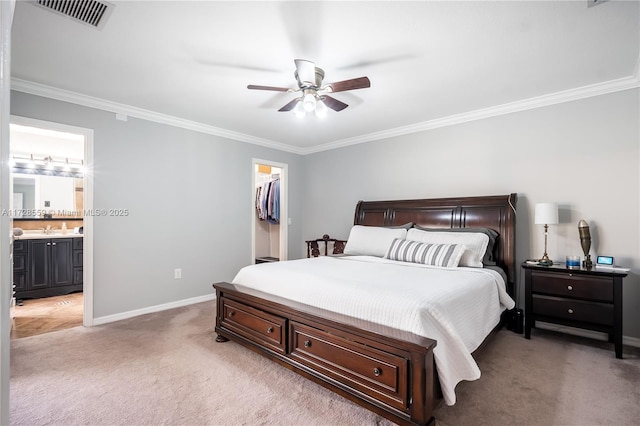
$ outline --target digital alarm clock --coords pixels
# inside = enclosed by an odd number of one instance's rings
[[[596,265],[601,266],[606,266],[613,267],[615,266],[614,257],[610,256],[597,256]]]

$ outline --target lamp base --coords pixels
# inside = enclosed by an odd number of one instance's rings
[[[590,255],[591,254],[587,254],[585,257],[585,258],[582,263],[583,268],[588,269],[592,269],[593,265]]]
[[[538,263],[545,266],[551,266],[553,265],[553,261],[548,257],[547,253],[545,253],[542,258],[538,260]]]

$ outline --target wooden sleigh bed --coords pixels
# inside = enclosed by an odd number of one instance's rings
[[[293,301],[284,297],[230,283],[216,283],[216,322],[217,342],[233,340],[372,411],[397,423],[426,425],[435,423],[433,412],[438,392],[438,382],[433,353],[438,341],[423,336]],[[506,273],[508,290],[511,295],[516,275],[515,248],[515,209],[517,194],[494,196],[391,201],[360,201],[356,207],[354,225],[392,227],[409,223],[428,228],[491,228],[499,233],[493,252],[495,263]]]

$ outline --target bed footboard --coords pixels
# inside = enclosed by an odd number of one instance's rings
[[[400,424],[430,425],[434,423],[433,413],[436,387],[433,353],[437,341],[402,331],[311,307],[229,283],[216,283],[216,325],[217,341],[233,340],[372,411]]]

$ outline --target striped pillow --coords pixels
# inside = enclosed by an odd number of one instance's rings
[[[387,259],[407,262],[424,264],[433,266],[452,267],[457,267],[461,257],[465,249],[465,245],[449,244],[438,244],[424,243],[396,238],[392,243],[385,256]]]

